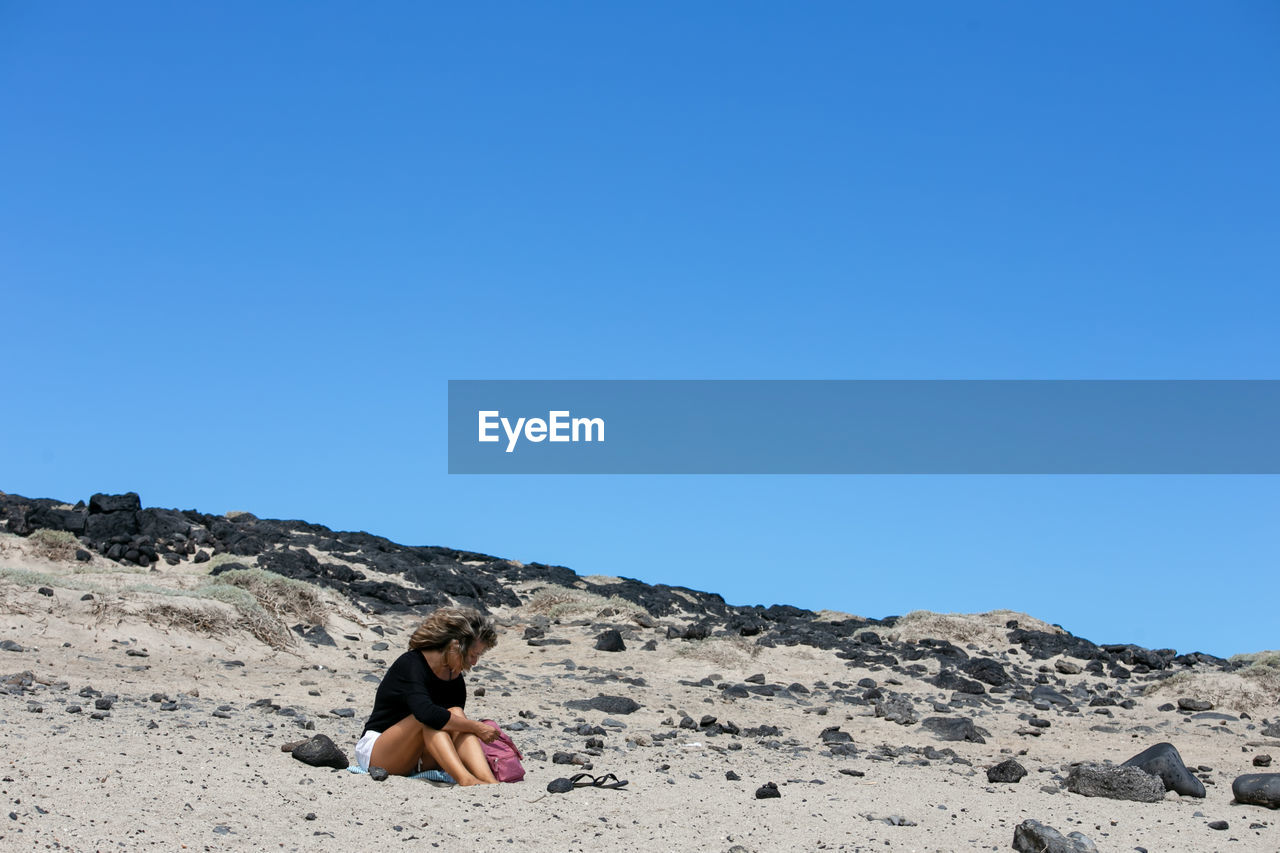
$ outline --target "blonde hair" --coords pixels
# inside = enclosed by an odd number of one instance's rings
[[[441,607],[429,615],[411,635],[408,645],[409,650],[437,650],[447,648],[452,642],[457,641],[464,658],[477,643],[489,648],[497,644],[497,635],[493,619],[472,608],[464,607]]]

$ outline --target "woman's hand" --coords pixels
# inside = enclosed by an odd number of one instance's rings
[[[491,743],[499,737],[499,730],[495,728],[479,722],[475,723],[476,728],[474,733],[485,743]]]

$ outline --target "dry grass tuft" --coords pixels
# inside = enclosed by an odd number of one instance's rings
[[[69,561],[74,559],[75,551],[80,547],[79,542],[73,534],[67,531],[55,530],[42,528],[34,531],[27,537],[27,541],[31,544],[34,555],[50,561]]]
[[[1227,709],[1250,714],[1271,712],[1280,702],[1280,669],[1267,665],[1255,665],[1229,673],[1217,671],[1205,672],[1182,671],[1144,688],[1144,696],[1166,696],[1171,699],[1186,697],[1209,700],[1217,710]]]
[[[544,615],[552,619],[592,618],[602,615],[605,610],[613,610],[618,615],[628,619],[648,612],[640,606],[617,596],[606,597],[590,592],[562,587],[556,587],[539,592],[522,607],[530,613]]]
[[[226,552],[222,552],[212,556],[208,561],[203,564],[202,568],[206,571],[210,572],[217,567],[229,563],[238,563],[242,565],[247,565],[252,562],[252,558],[243,557]]]
[[[229,585],[247,591],[263,609],[281,619],[300,619],[311,625],[323,625],[327,619],[327,607],[317,588],[310,584],[257,569],[228,571],[213,578],[213,583]]]
[[[1267,650],[1258,652],[1233,655],[1230,660],[1235,663],[1241,663],[1251,668],[1257,667],[1280,668],[1280,650]]]
[[[740,637],[714,637],[699,641],[692,641],[678,645],[674,653],[676,657],[697,659],[709,662],[723,668],[740,668],[757,658],[763,648],[749,639]]]
[[[1008,645],[1006,622],[1016,620],[1021,628],[1057,634],[1063,633],[1061,629],[1022,613],[1009,610],[995,610],[976,614],[943,614],[926,611],[913,611],[900,618],[893,628],[876,627],[869,629],[888,639],[900,641],[916,641],[927,638],[947,641],[957,645],[973,643],[990,648]]]

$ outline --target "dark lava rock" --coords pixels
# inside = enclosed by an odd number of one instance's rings
[[[1059,659],[1054,662],[1054,667],[1057,672],[1063,674],[1079,674],[1083,671],[1081,666],[1071,661],[1064,659]]]
[[[88,562],[92,556],[90,552],[82,548],[77,548],[75,552],[75,560],[81,562]]]
[[[1208,711],[1212,709],[1212,703],[1206,700],[1184,697],[1177,700],[1179,710],[1198,712]]]
[[[919,720],[910,697],[900,694],[895,694],[875,703],[875,715],[901,725],[908,726],[915,724]]]
[[[1040,685],[1032,690],[1031,697],[1033,701],[1041,701],[1061,706],[1068,706],[1073,704],[1071,700],[1063,694],[1052,688],[1045,685]]]
[[[349,766],[349,762],[344,752],[338,748],[328,736],[319,733],[295,749],[291,753],[295,759],[316,767],[332,767],[338,769],[345,769]]]
[[[336,643],[326,630],[321,625],[315,625],[309,627],[299,624],[292,627],[293,631],[306,641],[318,646],[331,646],[336,647]],[[224,563],[220,568],[230,565],[236,565],[231,563]]]
[[[1027,773],[1026,769],[1014,759],[1009,759],[987,770],[988,781],[992,783],[1018,783]]]
[[[548,783],[546,790],[550,793],[566,793],[574,789],[573,783],[567,778],[557,778]]]
[[[133,491],[121,495],[95,494],[91,496],[88,507],[88,511],[90,515],[106,513],[130,511],[135,512],[141,509],[141,504],[139,495]]]
[[[820,735],[821,741],[825,744],[848,743],[852,743],[852,738],[849,733],[841,731],[838,726],[825,728]]]
[[[1254,756],[1252,762],[1253,766],[1262,767],[1269,767],[1272,762],[1272,757],[1268,754],[1261,754]]]
[[[369,775],[373,780],[378,782],[385,781],[389,776],[388,771],[384,768],[376,766],[369,767]]]
[[[625,651],[626,647],[619,631],[615,629],[608,629],[597,636],[596,640],[595,649],[600,651],[615,652]]]
[[[1102,649],[1095,644],[1067,633],[1057,634],[1021,629],[1013,629],[1008,636],[1009,641],[1022,647],[1031,658],[1046,660],[1062,653],[1076,658],[1090,660],[1102,654]]]
[[[527,645],[533,647],[542,647],[562,645],[569,645],[570,641],[563,638],[535,638],[527,640]]]
[[[1051,827],[1034,820],[1026,820],[1014,830],[1013,849],[1026,853],[1097,853],[1097,848],[1090,839],[1078,832],[1073,832],[1066,836]]]
[[[1227,830],[1229,826],[1228,822],[1223,820],[1209,821],[1208,827],[1211,829],[1220,831]]]
[[[106,698],[97,698],[94,703],[95,709],[100,710],[111,710],[114,703],[112,699]]]
[[[775,782],[767,782],[755,791],[755,799],[781,798],[781,794]]]
[[[964,741],[982,744],[986,743],[985,739],[975,726],[972,720],[962,717],[931,717],[923,720],[922,725],[942,741]]]
[[[54,591],[52,588],[45,586],[40,586],[37,591],[41,595],[49,597],[54,596]]]
[[[1240,803],[1259,805],[1273,809],[1280,808],[1280,773],[1268,773],[1266,774],[1247,774],[1239,776],[1232,782],[1232,791],[1236,801]]]
[[[633,713],[642,706],[630,697],[607,695],[602,694],[588,700],[575,700],[564,703],[566,707],[575,710],[594,710],[609,714],[617,714],[624,715]]]
[[[977,695],[985,693],[985,688],[977,681],[963,677],[955,669],[947,669],[942,671],[936,676],[927,680],[932,684],[944,690],[950,690],[963,693]]]
[[[1165,792],[1164,781],[1135,766],[1116,767],[1093,764],[1082,764],[1073,767],[1068,776],[1066,786],[1069,791],[1085,796],[1146,802],[1157,802],[1163,799]]]
[[[1274,723],[1265,727],[1261,730],[1261,734],[1264,736],[1276,738],[1280,738],[1280,723]]]
[[[1153,746],[1124,762],[1122,766],[1130,766],[1137,767],[1161,779],[1166,790],[1176,792],[1181,795],[1202,798],[1206,795],[1203,783],[1187,769],[1177,750],[1172,744],[1165,742]]]
[[[12,640],[7,639],[0,642],[0,649],[13,652],[21,652],[25,651],[24,647]]]
[[[1002,686],[1010,683],[1011,679],[1001,664],[993,659],[984,657],[977,657],[964,662],[959,665],[960,669],[977,680],[993,686]]]
[[[725,772],[725,779],[728,781],[740,781],[741,777],[734,771],[730,770]]]

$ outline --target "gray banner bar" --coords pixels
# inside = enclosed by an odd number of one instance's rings
[[[1280,380],[1151,381],[898,380],[600,381],[450,380],[449,385],[449,473],[460,474],[1280,474]]]

